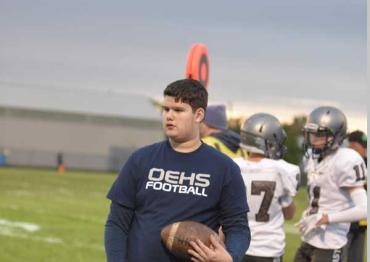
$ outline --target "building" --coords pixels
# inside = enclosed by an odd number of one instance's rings
[[[153,105],[150,98],[141,95],[123,94],[102,94],[101,92],[85,90],[69,91],[59,89],[53,92],[40,92],[40,90],[24,93],[25,88],[18,88],[10,85],[4,86],[0,85],[1,94],[0,99],[0,150],[6,157],[6,164],[11,166],[56,167],[58,155],[62,157],[66,168],[74,169],[108,171],[117,171],[132,152],[140,147],[160,140],[164,137],[161,126],[160,113]]]

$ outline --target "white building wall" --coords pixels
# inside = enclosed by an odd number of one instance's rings
[[[67,114],[37,112],[28,114],[22,111],[8,109],[0,111],[0,148],[7,153],[7,164],[12,165],[56,167],[56,156],[57,152],[63,152],[66,167],[81,169],[104,170],[116,170],[132,151],[145,145],[159,141],[164,138],[160,121],[133,119],[114,117],[95,116]]]

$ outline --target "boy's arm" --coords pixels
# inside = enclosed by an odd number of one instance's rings
[[[135,211],[131,209],[112,201],[109,215],[105,225],[105,249],[108,262],[118,262],[127,261],[127,243],[128,235],[131,225],[132,219]]]

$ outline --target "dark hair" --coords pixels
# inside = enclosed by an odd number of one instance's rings
[[[183,80],[178,80],[169,84],[163,92],[164,96],[169,96],[174,97],[176,102],[180,101],[189,104],[192,108],[193,112],[199,108],[206,110],[208,101],[208,92],[199,81],[191,79],[181,79]]]
[[[360,144],[365,148],[367,147],[367,137],[365,133],[359,130],[358,130],[351,132],[348,136],[348,141],[351,142],[356,142]]]

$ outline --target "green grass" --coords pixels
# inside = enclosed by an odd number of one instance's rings
[[[286,246],[285,250],[284,259],[283,260],[287,262],[293,261],[295,254],[296,250],[297,250],[301,243],[299,231],[298,230],[294,225],[296,223],[300,220],[303,211],[307,205],[307,192],[306,187],[301,187],[295,199],[296,209],[295,215],[292,220],[286,221],[285,225],[286,239]]]
[[[83,172],[67,172],[63,175],[59,175],[56,171],[28,169],[0,168],[0,261],[56,262],[74,261],[105,261],[105,255],[103,245],[103,237],[104,223],[108,212],[109,202],[105,196],[116,176],[114,174]],[[292,261],[296,250],[300,244],[300,237],[297,229],[293,226],[299,219],[306,204],[306,188],[301,188],[296,199],[297,210],[294,219],[286,223],[286,235],[287,242],[284,261]],[[4,221],[32,223],[41,226],[38,231],[30,232],[18,227],[4,225]]]
[[[105,256],[103,246],[103,229],[109,206],[109,201],[104,197],[116,176],[104,174],[76,172],[68,172],[60,176],[56,171],[1,168],[0,174],[0,261],[105,261]],[[25,222],[40,225],[41,229],[32,233],[17,227],[6,225],[1,225],[1,221],[12,221]]]

